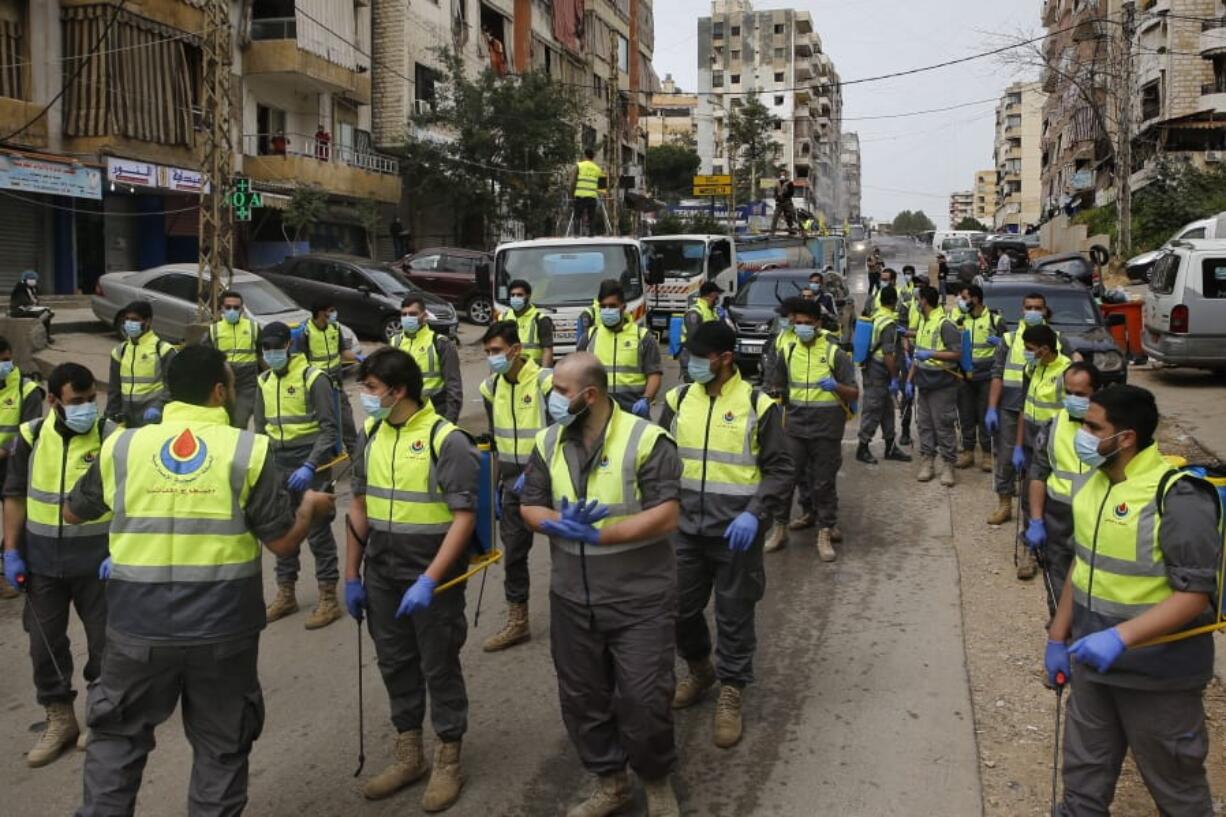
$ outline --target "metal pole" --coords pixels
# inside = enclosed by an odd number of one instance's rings
[[[1133,53],[1132,42],[1135,31],[1135,1],[1127,0],[1123,4],[1123,23],[1121,29],[1122,42],[1120,87],[1116,90],[1119,125],[1119,144],[1116,160],[1118,226],[1117,231],[1117,253],[1122,259],[1130,256],[1132,203],[1131,198],[1131,162],[1132,156],[1131,143],[1133,126],[1132,113],[1133,87]]]

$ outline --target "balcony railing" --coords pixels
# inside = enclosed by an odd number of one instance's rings
[[[1215,29],[1226,28],[1226,16],[1222,17],[1202,21],[1201,30],[1203,31],[1207,31]]]
[[[293,40],[297,38],[297,25],[296,18],[291,16],[282,18],[260,18],[251,20],[251,40],[281,40],[288,39]]]
[[[398,175],[400,166],[395,158],[345,145],[317,139],[313,136],[295,133],[243,134],[244,155],[255,156],[291,156],[311,158],[321,162],[341,164],[357,169],[387,175]]]
[[[1206,84],[1201,86],[1201,96],[1226,93],[1226,75],[1212,83]]]

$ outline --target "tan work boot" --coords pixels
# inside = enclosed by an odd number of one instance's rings
[[[1030,548],[1023,546],[1020,553],[1016,572],[1018,580],[1028,580],[1033,579],[1037,572],[1038,565],[1034,555]]]
[[[372,800],[383,799],[420,779],[428,770],[423,751],[421,730],[410,730],[396,735],[393,751],[393,762],[380,773],[366,782],[362,790],[365,797]]]
[[[632,803],[632,798],[628,774],[624,770],[611,774],[598,776],[596,789],[587,799],[567,811],[567,817],[607,817],[620,811]]]
[[[432,772],[422,802],[422,809],[429,813],[444,811],[453,805],[458,799],[465,781],[460,762],[462,741],[443,742],[437,745]]]
[[[689,669],[689,675],[684,678],[677,684],[672,705],[674,709],[682,709],[692,706],[700,700],[708,689],[717,681],[714,667],[709,657],[694,661],[687,661]]]
[[[764,543],[764,552],[773,552],[782,549],[788,540],[788,529],[786,525],[777,521],[773,526]]]
[[[319,588],[320,594],[317,606],[308,617],[304,624],[305,629],[310,630],[318,629],[326,626],[341,618],[342,612],[338,604],[336,585],[332,584],[320,583]]]
[[[920,482],[926,482],[931,481],[934,477],[934,461],[932,457],[922,457],[919,471],[916,478]]]
[[[714,742],[717,747],[725,749],[735,746],[741,740],[743,727],[742,718],[742,689],[728,684],[721,684],[714,720]]]
[[[266,609],[266,617],[269,624],[297,612],[299,608],[295,594],[295,585],[291,583],[278,583],[278,589],[277,594],[273,601]]]
[[[940,471],[940,485],[947,487],[953,487],[956,483],[954,471],[954,464],[942,460]]]
[[[508,603],[508,613],[506,622],[503,628],[484,642],[482,651],[489,652],[496,652],[530,640],[531,636],[528,623],[528,603]]]
[[[45,766],[55,760],[66,748],[75,747],[80,731],[71,702],[49,703],[46,708],[46,726],[35,745],[27,755],[27,766],[34,768]]]
[[[974,464],[974,450],[967,450],[959,453],[955,467],[959,469],[964,469],[972,467]]]
[[[18,598],[21,593],[15,588],[2,576],[0,576],[0,599],[8,600]]]
[[[800,530],[812,527],[815,523],[815,516],[811,513],[805,513],[800,516],[790,521],[788,525],[788,530]]]
[[[1012,497],[1005,495],[998,495],[998,505],[995,511],[988,517],[987,522],[990,526],[997,526],[1002,525],[1009,521],[1012,517]]]
[[[836,558],[836,554],[831,541],[831,530],[828,528],[819,529],[816,539],[816,548],[820,559],[825,562],[833,562]]]
[[[644,780],[643,784],[647,802],[647,817],[680,817],[680,811],[672,785],[669,777],[665,777],[652,781]]]
[[[843,535],[840,529],[836,525],[830,529],[830,535],[832,543],[841,543],[843,540]]]
[[[994,470],[994,466],[991,454],[989,451],[981,451],[980,456],[980,470],[985,473],[992,473]]]

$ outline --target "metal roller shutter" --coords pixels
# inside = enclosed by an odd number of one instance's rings
[[[37,269],[41,258],[43,218],[39,208],[30,204],[5,197],[0,197],[0,297],[9,292],[17,282],[20,274],[27,269]]]

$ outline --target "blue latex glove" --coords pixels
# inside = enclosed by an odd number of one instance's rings
[[[1047,541],[1047,535],[1044,519],[1030,519],[1027,524],[1027,527],[1024,535],[1026,543],[1033,552],[1043,548]]]
[[[422,574],[405,592],[396,613],[397,618],[411,615],[416,612],[426,609],[430,605],[437,582],[426,574]]]
[[[609,510],[607,506],[602,506],[596,499],[586,504],[580,500],[573,504],[569,503],[567,499],[563,497],[559,511],[562,521],[578,523],[584,525],[592,525],[608,516]]]
[[[888,390],[891,395],[896,397],[900,391],[900,385],[898,380],[899,379],[895,378],[889,381]]]
[[[560,520],[547,520],[540,525],[540,530],[548,535],[571,540],[584,542],[591,545],[597,545],[599,541],[599,530],[589,524],[585,524],[575,521],[558,519]]]
[[[990,434],[996,434],[1000,427],[999,412],[994,408],[988,408],[985,414],[984,423],[986,431]]]
[[[24,581],[28,571],[25,563],[18,550],[5,550],[3,554],[3,572],[5,580],[14,587],[18,587]]]
[[[1003,343],[1003,339],[997,335],[989,335],[986,341],[988,344],[994,347],[999,347]]]
[[[727,320],[727,313],[726,309],[722,306],[717,306],[715,311],[717,316],[720,320]]]
[[[288,486],[292,491],[299,492],[307,490],[311,485],[315,471],[315,466],[307,462],[295,470],[288,479]]]
[[[495,518],[501,520],[503,516],[503,509],[502,492],[500,488],[496,488],[494,491],[495,507]]]
[[[1024,447],[1019,445],[1015,445],[1012,453],[1011,462],[1012,466],[1016,472],[1023,472],[1026,462]]]
[[[1069,648],[1064,642],[1048,640],[1045,650],[1044,665],[1049,683],[1055,686],[1060,686],[1067,682],[1071,675]],[[1063,673],[1063,681],[1057,678],[1058,673]]]
[[[160,422],[162,415],[161,409],[156,407],[150,407],[145,410],[143,417],[144,421],[148,423],[155,423]]]
[[[759,525],[759,520],[753,513],[746,511],[739,514],[729,525],[724,533],[724,537],[728,542],[729,549],[733,551],[746,551],[751,547],[758,531]]]
[[[818,382],[818,386],[823,390],[827,392],[835,392],[838,386],[838,381],[831,377],[826,377]]]
[[[345,582],[345,605],[351,617],[360,622],[364,619],[364,609],[367,605],[367,595],[361,579],[350,579]]]
[[[914,359],[908,354],[904,354],[904,370],[909,370],[913,367]]]
[[[909,401],[914,398],[914,386],[912,381],[908,380],[904,386],[904,398]]]
[[[526,470],[520,474],[513,484],[512,488],[512,492],[516,494],[517,496],[522,494],[526,483]]]
[[[923,362],[932,359],[936,353],[932,350],[928,349],[917,349],[914,356],[916,361]]]
[[[100,580],[105,581],[110,579],[112,571],[112,561],[110,556],[107,556],[101,563],[98,570],[98,576]]]
[[[644,397],[638,399],[634,404],[632,408],[632,413],[645,419],[649,419],[650,415],[650,405],[648,400]]]
[[[361,352],[355,354],[355,358],[358,363],[361,363],[365,361],[367,356]]]
[[[1096,632],[1077,640],[1069,649],[1070,656],[1082,663],[1088,664],[1101,673],[1107,672],[1126,648],[1115,626],[1109,629]]]

